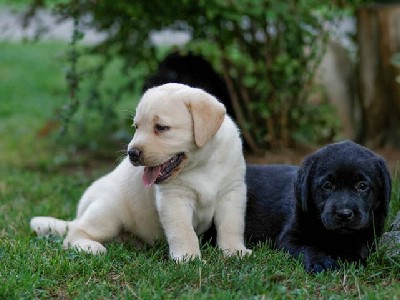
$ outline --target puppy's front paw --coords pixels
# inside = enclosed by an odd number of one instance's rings
[[[330,270],[334,270],[339,268],[339,266],[337,262],[333,259],[328,256],[323,255],[313,256],[308,256],[306,255],[304,259],[304,263],[306,271],[312,273],[319,273],[323,271]]]
[[[200,260],[201,256],[200,251],[189,251],[185,252],[175,251],[170,253],[171,257],[175,262],[180,263],[191,261],[197,259],[195,258],[199,258]]]
[[[186,254],[177,255],[173,255],[171,254],[172,259],[176,262],[178,263],[182,263],[195,260],[197,258],[201,259],[201,255],[199,254],[190,254],[184,253]]]
[[[201,259],[201,256],[199,255],[181,255],[183,256],[179,256],[173,257],[173,260],[178,263],[183,263],[187,262],[192,261],[198,258]]]
[[[81,251],[92,254],[99,254],[104,253],[106,252],[106,248],[100,243],[92,240],[84,239],[80,239],[72,242],[65,240],[64,243],[64,248],[74,248],[79,251]]]
[[[251,255],[252,254],[252,250],[244,248],[241,248],[237,249],[223,249],[223,253],[225,257],[229,257],[236,256],[243,257],[247,255]]]

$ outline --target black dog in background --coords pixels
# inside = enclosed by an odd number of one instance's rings
[[[209,62],[200,55],[195,55],[190,53],[183,55],[177,52],[172,52],[161,61],[155,73],[148,77],[143,86],[143,92],[150,88],[171,82],[176,83],[180,83],[188,85],[192,87],[200,88],[213,95],[222,103],[225,105],[228,115],[235,119],[235,116],[231,100],[227,87],[223,79],[217,73]]]
[[[287,165],[255,166],[248,166],[246,176],[248,191],[245,237],[248,243],[272,240],[276,248],[285,250],[295,257],[301,257],[307,271],[314,272],[338,268],[337,260],[349,262],[365,262],[370,250],[374,248],[376,239],[382,234],[388,209],[391,191],[391,179],[384,160],[366,148],[349,141],[331,144],[310,155],[299,168]]]

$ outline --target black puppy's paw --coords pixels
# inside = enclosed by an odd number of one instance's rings
[[[328,270],[334,270],[339,268],[339,266],[337,262],[333,259],[328,256],[323,255],[319,255],[317,256],[306,256],[304,260],[305,269],[307,272],[314,273],[319,273]]]

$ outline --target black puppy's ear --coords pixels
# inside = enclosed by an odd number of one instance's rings
[[[308,199],[310,195],[311,191],[310,191],[312,179],[312,170],[314,162],[314,157],[309,157],[304,161],[302,165],[298,171],[294,186],[295,190],[296,201],[300,201],[302,209],[305,213],[308,209]]]
[[[381,190],[379,196],[383,198],[383,208],[384,216],[386,217],[388,213],[389,208],[389,204],[391,196],[391,177],[385,162],[382,158],[378,158],[378,165],[380,173],[381,179]]]

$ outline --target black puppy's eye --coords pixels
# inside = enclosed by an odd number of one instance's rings
[[[356,190],[362,192],[364,192],[368,190],[369,188],[368,184],[364,182],[360,181],[362,182],[358,182],[355,186]]]
[[[323,190],[324,189],[330,191],[330,190],[334,190],[335,186],[330,182],[328,181],[326,182],[322,185]]]
[[[138,126],[135,122],[132,126],[137,130],[138,128]]]
[[[170,128],[169,126],[159,125],[161,124],[156,124],[155,126],[155,130],[157,133],[161,133],[169,130]]]

